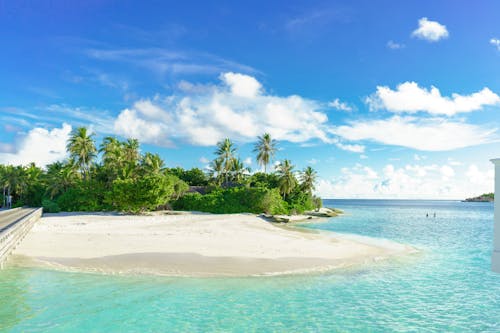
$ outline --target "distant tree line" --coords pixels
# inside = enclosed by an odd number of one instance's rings
[[[5,206],[5,197],[12,196],[14,206],[43,206],[46,212],[71,211],[119,211],[134,212],[170,208],[221,213],[252,212],[257,213],[298,213],[320,207],[322,201],[313,195],[317,174],[312,168],[308,167],[297,173],[290,161],[285,160],[277,164],[273,172],[267,172],[268,168],[274,161],[278,143],[267,134],[259,137],[254,150],[257,162],[265,171],[253,173],[238,156],[235,144],[229,139],[225,139],[216,144],[215,159],[210,163],[207,173],[200,169],[167,168],[160,155],[147,152],[142,155],[137,139],[119,140],[113,137],[105,137],[98,147],[93,136],[84,126],[73,130],[67,143],[68,159],[49,164],[44,170],[33,163],[23,166],[0,165],[1,206]]]

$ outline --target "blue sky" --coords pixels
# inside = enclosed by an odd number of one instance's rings
[[[26,163],[32,159],[42,165],[64,157],[64,144],[71,129],[84,125],[92,128],[98,140],[107,135],[133,136],[142,140],[142,150],[158,152],[169,166],[204,167],[213,156],[214,142],[228,135],[237,142],[241,156],[253,170],[259,170],[251,151],[255,136],[267,130],[281,142],[277,159],[290,158],[298,170],[311,164],[320,174],[317,192],[325,197],[401,198],[460,198],[493,189],[493,170],[488,159],[500,156],[500,42],[499,3],[494,1],[398,1],[240,2],[91,1],[85,3],[0,1],[0,39],[3,45],[0,54],[0,163]]]

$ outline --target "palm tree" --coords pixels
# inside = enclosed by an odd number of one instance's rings
[[[14,167],[15,166],[7,165],[4,170],[4,175],[2,181],[3,185],[7,190],[7,196],[10,196],[14,194],[18,196],[22,195],[27,185],[27,178],[25,170],[22,166],[18,166]]]
[[[210,163],[209,168],[209,176],[215,181],[216,185],[220,186],[222,182],[224,173],[224,168],[223,161],[219,158],[217,158]]]
[[[125,160],[129,163],[135,165],[138,161],[140,156],[139,149],[140,145],[138,140],[136,139],[129,138],[126,142],[123,143],[124,155]]]
[[[312,195],[312,191],[315,189],[315,185],[317,177],[317,173],[312,167],[308,166],[302,172],[300,176],[301,183],[301,187],[307,191],[310,195]]]
[[[231,171],[234,160],[234,156],[237,150],[232,141],[228,138],[225,139],[217,143],[217,148],[215,153],[222,162],[223,164],[223,168],[224,178],[227,185],[229,178],[229,174]]]
[[[72,160],[70,160],[66,163],[56,162],[51,164],[47,166],[47,193],[51,199],[52,199],[59,194],[63,193],[71,187],[77,183],[79,177],[77,168],[77,164]]]
[[[235,158],[232,163],[232,174],[235,181],[239,183],[243,180],[244,175],[249,173],[250,172],[250,168],[245,166],[243,162],[240,158]]]
[[[153,154],[148,152],[146,153],[145,153],[141,160],[141,165],[144,170],[151,173],[157,174],[161,172],[164,168],[165,165],[163,159],[157,154]]]
[[[108,136],[103,139],[103,142],[100,147],[99,152],[103,154],[102,156],[102,160],[105,166],[108,166],[112,168],[119,167],[119,166],[123,160],[123,154],[122,143],[117,139],[113,137]]]
[[[266,133],[263,135],[258,137],[258,140],[253,151],[253,152],[257,153],[257,160],[258,164],[264,167],[264,172],[267,173],[267,166],[274,158],[275,154],[277,150],[277,141],[271,138],[270,133]]]
[[[297,185],[297,181],[293,172],[294,167],[288,159],[286,159],[276,166],[277,171],[279,178],[279,188],[280,192],[283,196],[284,199],[286,199],[286,195],[290,194]]]
[[[91,161],[95,158],[96,154],[96,149],[95,144],[93,138],[93,134],[88,134],[87,128],[83,127],[79,127],[74,130],[71,135],[68,141],[67,145],[67,149],[70,154],[70,157],[78,163],[80,169],[85,179],[89,174]]]

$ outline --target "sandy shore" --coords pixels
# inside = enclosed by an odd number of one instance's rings
[[[17,265],[41,266],[70,270],[112,273],[129,273],[192,276],[226,276],[267,275],[318,271],[371,262],[392,256],[415,252],[413,248],[397,243],[364,238],[354,238],[331,233],[326,234],[300,231],[276,226],[250,214],[213,215],[188,213],[177,215],[135,216],[100,214],[63,214],[45,215],[34,227],[15,251],[12,262]]]

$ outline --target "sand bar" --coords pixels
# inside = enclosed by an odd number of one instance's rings
[[[69,270],[112,273],[156,274],[178,276],[230,276],[269,275],[317,271],[371,262],[392,256],[412,253],[416,250],[409,246],[388,241],[378,242],[373,239],[354,238],[332,233],[305,232],[277,226],[251,214],[234,214],[222,215],[187,213],[176,215],[137,216],[104,214],[66,214],[45,214],[14,252],[13,264],[42,266]]]

